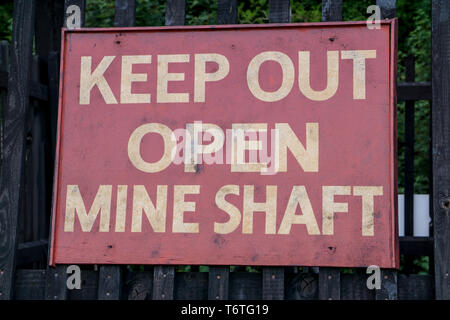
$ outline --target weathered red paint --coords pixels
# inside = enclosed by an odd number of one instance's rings
[[[396,152],[395,89],[396,61],[396,20],[382,21],[380,30],[368,30],[364,22],[319,23],[279,25],[88,29],[63,31],[58,138],[50,264],[170,264],[343,266],[352,267],[374,265],[392,268],[398,268]],[[198,173],[185,173],[183,165],[172,165],[159,173],[143,173],[131,165],[127,152],[128,138],[136,128],[145,123],[162,123],[174,130],[194,121],[216,124],[225,130],[233,123],[268,123],[269,131],[277,123],[289,123],[301,141],[305,142],[305,122],[319,122],[319,172],[304,172],[292,156],[288,155],[288,172],[267,176],[256,173],[232,173],[229,165],[202,165]],[[264,213],[255,213],[253,234],[242,234],[242,224],[232,233],[223,235],[214,233],[213,222],[226,222],[228,216],[214,205],[215,193],[226,184],[240,185],[240,196],[231,195],[227,199],[242,211],[243,185],[255,185],[255,202],[264,202],[266,185],[278,186],[277,227],[278,231],[293,185],[305,185],[318,225],[322,231],[322,186],[383,186],[383,195],[375,199],[374,236],[361,236],[361,197],[336,196],[335,202],[348,202],[348,213],[335,213],[334,235],[308,235],[304,225],[293,225],[289,235],[264,234]],[[133,72],[148,74],[147,82],[133,83],[133,93],[151,93],[151,104],[106,104],[97,88],[92,89],[90,105],[79,105],[80,56],[92,56],[92,67],[96,67],[103,56],[118,56],[104,74],[116,98],[120,97],[120,55],[152,55],[152,64],[134,66]],[[311,87],[320,91],[326,84],[326,50],[370,50],[377,49],[377,58],[366,62],[366,100],[352,100],[352,61],[339,59],[340,67],[338,91],[331,99],[322,102],[308,100],[298,89],[297,51],[311,51]],[[289,55],[296,69],[294,87],[284,99],[270,103],[257,100],[249,91],[246,79],[247,66],[251,59],[261,51],[279,51]],[[66,185],[78,185],[88,211],[100,185],[112,185],[110,232],[99,232],[99,216],[90,232],[82,232],[76,217],[74,232],[64,232]],[[156,185],[168,185],[166,233],[154,233],[144,215],[141,233],[130,232],[133,185],[145,185],[151,200],[156,201]],[[222,81],[206,83],[206,103],[192,103],[194,54],[212,52],[227,56],[231,72]],[[185,81],[169,84],[169,92],[190,92],[190,103],[156,103],[156,54],[191,54],[190,63],[169,66],[169,72],[185,72]],[[185,222],[199,222],[199,233],[172,233],[173,185],[200,185],[200,194],[186,196],[186,201],[196,201],[196,213],[185,213]],[[114,232],[117,185],[128,185],[126,232]],[[260,79],[262,87],[268,91],[277,89],[281,79],[279,66],[268,65]],[[155,160],[162,155],[162,144],[157,139],[147,139],[141,147],[142,158]]]

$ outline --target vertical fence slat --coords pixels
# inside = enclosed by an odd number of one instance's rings
[[[104,265],[100,267],[99,273],[98,292],[98,300],[119,300],[121,296],[121,288],[122,284],[121,279],[122,278],[121,274],[121,270],[120,266],[108,265]]]
[[[381,18],[384,19],[394,18],[396,15],[396,0],[377,0],[376,3],[380,8],[381,14]]]
[[[52,74],[49,65],[49,53],[60,50],[61,42],[61,29],[64,19],[64,1],[44,0],[36,0],[35,37],[35,52],[39,59],[41,72],[39,81],[47,82],[48,94],[49,101],[43,109],[40,101],[41,107],[36,114],[35,122],[41,127],[42,138],[38,146],[36,142],[34,131],[33,136],[34,155],[37,154],[37,158],[33,156],[33,165],[38,162],[38,171],[37,175],[39,180],[38,197],[39,208],[38,223],[38,235],[37,239],[48,239],[51,210],[54,156],[54,146],[52,143],[55,139],[52,128],[56,126],[56,116],[52,119],[52,103],[50,99],[52,89],[56,84],[56,101],[59,69],[56,74],[56,78],[52,78]],[[56,128],[54,134],[56,137]]]
[[[339,268],[325,267],[319,267],[319,278],[318,282],[319,300],[341,300],[340,290],[341,292],[341,283],[340,270]],[[322,0],[322,21],[342,21],[342,0]]]
[[[341,21],[342,19],[342,0],[322,0],[322,21]]]
[[[285,271],[283,267],[262,267],[262,287],[263,289],[262,294],[262,298],[268,300],[280,300],[284,299],[285,293],[284,285]],[[290,0],[269,0],[269,23],[286,23],[290,22],[291,17],[290,10]]]
[[[10,64],[10,70],[8,78],[8,88],[7,101],[4,111],[4,157],[0,172],[0,224],[3,230],[0,234],[0,299],[11,299],[13,295],[12,291],[14,278],[15,260],[15,253],[17,246],[17,226],[21,197],[21,192],[23,187],[25,140],[26,117],[29,107],[30,73],[29,73],[32,55],[35,5],[34,1],[24,0],[16,0],[14,6]]]
[[[73,5],[79,6],[80,10],[80,25],[82,28],[85,24],[85,12],[86,0],[65,0],[64,3],[64,27],[67,27],[67,20],[71,14],[70,10],[69,13],[67,12],[69,7]]]
[[[66,300],[68,296],[67,293],[67,286],[66,282],[67,278],[66,267],[65,265],[59,265],[53,268],[48,266],[47,270],[46,299],[51,300]],[[80,9],[80,27],[84,26],[85,16],[85,0],[64,0],[64,18],[63,23],[64,27],[67,27],[67,19],[72,13],[68,9],[70,6],[75,5]],[[56,73],[55,67],[55,61],[53,61],[51,66],[48,67],[51,74],[49,72],[49,81],[54,82],[50,85],[49,83],[49,99],[52,97],[53,101],[50,100],[51,108],[55,109],[55,104],[57,104],[58,92],[57,91],[58,85],[54,81],[58,81],[59,69]],[[57,53],[53,53],[48,55],[51,57],[57,55]],[[51,116],[57,118],[54,114]],[[56,93],[56,99],[54,98]],[[56,65],[58,65],[57,60]]]
[[[0,146],[0,169],[2,164],[3,159],[4,147],[3,145],[4,141],[4,136],[3,132],[4,126],[4,109],[6,106],[7,91],[0,88]],[[8,72],[8,68],[9,54],[8,55],[9,49],[8,43],[5,39],[0,42],[0,72]]]
[[[269,22],[272,23],[285,23],[290,22],[291,17],[290,6],[290,1],[288,0],[269,0]]]
[[[208,300],[224,300],[229,299],[230,267],[228,266],[210,266],[209,270],[208,293]],[[237,0],[218,0],[218,24],[237,24]]]
[[[104,265],[100,267],[99,275],[98,298],[100,300],[119,300],[121,297],[122,277],[121,272],[121,267],[113,265]],[[136,4],[134,0],[116,0],[115,5],[115,20],[114,25],[117,27],[130,27],[135,25],[135,14]]]
[[[185,24],[185,17],[186,1],[184,0],[166,0],[165,23],[166,26],[170,26],[183,25]]]
[[[433,0],[432,5],[432,100],[432,158],[433,186],[434,233],[435,282],[437,299],[450,299],[450,279],[449,275],[450,261],[450,149],[450,27],[450,2],[446,0]]]
[[[50,126],[49,131],[50,138],[48,142],[50,146],[50,156],[49,154],[50,162],[48,177],[49,181],[48,185],[50,189],[47,196],[51,204],[53,185],[53,180],[57,134],[58,103],[59,87],[59,67],[60,51],[50,51],[48,54],[48,63],[47,67],[48,77],[48,93],[49,119]],[[50,228],[51,214],[51,209],[47,214],[40,217],[41,233],[44,237],[48,237]],[[62,26],[62,19],[61,24]]]
[[[340,293],[341,289],[341,285],[340,268],[319,268],[319,300],[340,300],[341,298]]]
[[[405,170],[405,187],[405,236],[413,236],[414,228],[414,108],[415,102],[410,100],[405,102],[405,158],[404,162]],[[413,55],[409,55],[406,62],[406,82],[414,82],[415,78],[415,61]]]
[[[211,266],[209,270],[208,293],[208,300],[225,300],[229,299],[229,284],[230,270],[229,266],[218,267],[216,266]]]
[[[394,269],[381,269],[381,289],[375,291],[375,300],[398,300],[398,290],[397,271]]]
[[[135,26],[136,16],[136,0],[115,0],[115,14],[114,27],[131,27]]]
[[[50,122],[51,140],[52,160],[55,157],[57,128],[58,105],[59,83],[59,71],[60,63],[59,65],[60,53],[57,51],[51,51],[48,55],[48,95],[50,110]]]
[[[377,300],[398,300],[398,290],[397,271],[394,269],[382,269],[381,289],[376,291],[375,298]],[[396,0],[377,0],[376,4],[380,7],[381,15],[381,19],[385,19],[394,18],[396,15]],[[397,81],[394,78],[393,81]]]
[[[218,24],[236,24],[238,20],[237,0],[218,0]]]
[[[153,300],[173,300],[174,294],[174,283],[175,271],[174,267],[168,266],[155,266],[154,269],[153,294]]]
[[[405,118],[404,122],[405,128],[405,146],[404,169],[404,216],[405,236],[414,236],[414,139],[415,139],[414,135],[415,125],[414,121],[415,107],[415,103],[412,99],[405,101]],[[414,55],[410,54],[406,60],[406,82],[414,82],[415,78],[415,64]],[[413,270],[414,266],[413,264],[414,256],[410,255],[405,255],[404,260],[404,269],[408,274]]]
[[[284,267],[263,267],[263,283],[262,288],[263,286],[262,298],[265,300],[284,300]]]
[[[0,88],[0,105],[1,103],[0,112],[0,120],[1,118],[0,127],[0,168],[3,160],[3,155],[4,149],[3,145],[4,141],[3,142],[4,137],[3,133],[4,125],[4,115],[3,111],[6,106],[7,91]],[[9,50],[8,42],[5,40],[0,41],[0,71],[6,73],[8,72]]]
[[[46,274],[46,278],[45,299],[48,300],[67,300],[67,279],[66,266],[62,265],[59,265],[54,268],[47,268]]]
[[[42,60],[47,61],[48,53],[51,51],[56,51],[60,49],[61,39],[61,28],[63,24],[64,16],[63,12],[64,8],[64,1],[44,0],[36,0],[36,7],[35,40],[35,47],[36,53]]]
[[[153,292],[153,300],[173,300],[174,296],[174,288],[175,268],[172,266],[155,266],[154,269]],[[185,0],[166,0],[165,24],[168,26],[177,25],[184,25],[185,21],[185,13],[186,5]]]
[[[39,240],[39,216],[45,214],[46,201],[45,192],[46,188],[44,175],[42,175],[45,171],[45,159],[41,158],[41,146],[45,139],[44,124],[44,118],[43,110],[41,110],[42,102],[36,100],[32,102],[33,106],[31,113],[31,135],[32,139],[31,144],[31,157],[29,160],[31,163],[31,170],[32,174],[29,180],[31,193],[26,194],[32,199],[31,217],[32,235],[32,240]],[[38,56],[33,56],[32,69],[32,83],[40,83],[40,60]]]

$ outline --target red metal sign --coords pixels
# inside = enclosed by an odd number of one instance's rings
[[[361,22],[242,26],[87,29],[63,32],[57,160],[50,264],[170,264],[249,265],[361,266],[398,267],[396,203],[395,88],[396,24],[392,21],[382,21],[379,29],[369,29]]]

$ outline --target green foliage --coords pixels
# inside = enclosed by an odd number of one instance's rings
[[[376,3],[374,2],[376,1],[370,0],[347,1],[343,0],[343,4],[342,15],[344,21],[365,21],[370,15],[371,14],[367,14],[367,7]]]
[[[11,2],[11,3],[0,4],[0,40],[6,40],[11,41],[12,25],[13,7],[13,3]]]
[[[86,27],[110,27],[114,26],[114,22],[115,2],[114,0],[87,0],[86,3],[85,19],[85,23]]]
[[[208,25],[217,24],[217,1],[205,0],[191,0],[186,2],[186,25]]]
[[[240,1],[238,4],[238,22],[241,24],[260,24],[269,22],[268,7],[268,0],[253,0],[251,1]]]
[[[420,268],[420,269],[417,274],[421,275],[425,275],[430,273],[429,266],[430,268],[429,257],[430,256],[421,256],[419,257],[413,261],[414,265],[415,265]]]
[[[144,0],[136,0],[136,26],[163,26],[165,22],[165,0],[150,0],[152,1]]]
[[[290,1],[291,11],[291,22],[320,22],[322,14],[321,13],[321,1],[310,0],[304,1],[292,0]]]

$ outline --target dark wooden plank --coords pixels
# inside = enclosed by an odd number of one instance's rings
[[[47,101],[48,99],[48,91],[47,86],[35,82],[31,84],[30,89],[29,95],[32,99],[33,98],[43,101]]]
[[[48,99],[48,91],[47,86],[40,83],[32,82],[30,84],[29,92],[29,96],[32,98],[37,99],[43,101],[47,101]],[[8,72],[0,69],[0,88],[7,89],[8,87]]]
[[[19,216],[20,223],[23,223],[23,226],[25,241],[32,241],[37,240],[35,237],[34,221],[36,210],[34,201],[36,200],[36,196],[34,194],[34,188],[35,166],[38,159],[35,159],[34,155],[36,151],[36,148],[33,149],[40,138],[38,133],[35,140],[35,132],[32,131],[39,126],[34,124],[35,120],[38,113],[39,105],[38,101],[34,100],[31,103],[27,117],[26,140],[26,148],[25,163],[26,173],[25,175],[24,208],[20,213],[23,217],[23,219]],[[33,54],[32,58],[31,69],[31,83],[39,83],[40,74],[39,63],[39,58]]]
[[[433,300],[435,288],[434,287],[434,280],[433,276],[429,275],[419,275],[413,274],[409,275],[403,274],[398,274],[398,296],[399,300]]]
[[[32,242],[22,243],[19,244],[17,250],[16,264],[18,267],[21,266],[26,265],[32,262],[39,261],[46,261],[48,249],[48,240],[37,240]]]
[[[50,119],[50,140],[52,155],[51,154],[52,164],[53,168],[56,146],[58,107],[59,83],[59,51],[50,51],[48,57],[48,86],[49,92],[48,99],[49,97]]]
[[[77,5],[80,10],[80,27],[83,27],[85,24],[85,10],[86,0],[64,0],[64,18],[65,16],[63,23],[64,23],[64,27],[69,27],[73,24],[71,23],[74,17],[75,11],[73,10],[69,10],[71,5]]]
[[[324,300],[339,300],[341,288],[340,287],[340,268],[319,267],[319,274],[318,291],[319,299]],[[342,20],[342,0],[322,0],[322,21],[338,21]]]
[[[99,276],[98,297],[99,300],[117,300],[121,299],[122,281],[122,274],[120,266],[108,265],[100,266]],[[130,27],[135,26],[136,14],[135,16],[136,2],[133,0],[115,0],[115,18],[114,25],[117,27]]]
[[[433,254],[433,239],[428,237],[401,237],[399,242],[400,246],[400,254],[413,255],[420,255],[429,256]]]
[[[0,43],[0,71],[4,71],[4,72],[8,73],[9,59],[9,45],[7,40],[1,40]],[[7,86],[7,81],[6,84]]]
[[[6,70],[2,69],[0,69],[0,88],[3,89],[7,89],[8,87],[8,72]],[[1,63],[2,67],[6,67],[8,65]]]
[[[121,269],[119,266],[109,265],[100,266],[99,274],[98,291],[98,300],[119,300],[121,296]]]
[[[342,19],[342,0],[322,0],[322,21],[341,21]]]
[[[237,1],[238,0],[218,0],[218,24],[236,24],[238,20]]]
[[[174,284],[175,272],[174,267],[168,266],[155,266],[154,269],[153,292],[153,300],[173,300],[174,294]]]
[[[262,285],[263,287],[262,298],[266,300],[284,300],[284,267],[263,267],[263,281]]]
[[[45,118],[42,102],[36,100],[32,102],[33,107],[30,113],[31,138],[30,147],[30,160],[29,158],[31,173],[27,181],[30,192],[27,192],[26,196],[31,199],[30,218],[31,236],[31,240],[35,241],[40,239],[39,228],[39,217],[45,214],[46,206],[46,200],[45,193],[46,189],[45,178],[45,157],[41,151],[42,147],[45,142]],[[33,56],[31,75],[33,82],[38,83],[40,82],[42,61],[40,60],[38,56]]]
[[[405,149],[404,170],[405,184],[404,188],[405,192],[405,236],[413,236],[414,228],[414,126],[414,101],[405,101]],[[413,55],[408,55],[406,62],[406,82],[414,82],[415,78],[415,61]]]
[[[67,290],[67,300],[96,300],[98,297],[98,288],[99,272],[92,270],[85,270],[81,269],[81,288],[77,289]]]
[[[154,266],[153,293],[153,300],[173,300],[174,294],[175,268],[172,266]],[[184,25],[185,21],[185,0],[166,0],[165,25],[169,26],[176,25]]]
[[[131,300],[152,300],[153,284],[153,272],[146,271],[142,272],[133,272],[129,271],[125,273],[122,292],[124,299]]]
[[[221,267],[211,266],[209,269],[208,293],[208,300],[227,300],[229,296],[229,280],[230,270],[229,266],[225,266]]]
[[[229,296],[230,300],[262,300],[262,274],[253,272],[231,272],[230,275],[230,285]]]
[[[376,3],[380,8],[381,14],[381,18],[384,19],[390,19],[395,17],[396,15],[396,0],[377,0]]]
[[[367,280],[370,275],[366,273],[366,268],[356,268],[355,272],[350,274],[342,273],[340,277],[341,277],[341,300],[375,300],[375,295],[376,289],[368,290],[367,284]]]
[[[136,18],[136,0],[115,0],[115,14],[114,27],[131,27],[135,26]]]
[[[285,274],[284,273],[284,268],[280,267],[262,267],[262,298],[268,300],[280,300],[284,299],[285,294],[284,285]],[[291,18],[290,5],[290,0],[269,0],[269,23],[289,23]]]
[[[285,23],[290,22],[291,17],[290,6],[290,1],[288,0],[269,0],[269,22],[272,23]]]
[[[166,0],[165,23],[166,26],[170,26],[183,25],[185,24],[185,13],[186,5],[185,0]]]
[[[67,274],[66,272],[67,266],[63,265],[59,265],[55,267],[47,267],[47,281],[45,293],[45,298],[48,300],[66,300],[68,296],[67,289]],[[84,26],[85,0],[64,0],[64,27],[67,27],[67,22],[74,13],[77,10],[70,10],[70,6],[75,5],[80,9],[80,26]]]
[[[434,248],[436,299],[450,299],[450,279],[449,275],[450,261],[450,149],[450,44],[450,0],[432,0],[432,97],[433,101],[432,112],[432,179],[433,183],[432,188],[433,199],[432,206],[434,213]]]
[[[291,278],[286,279],[286,293],[285,300],[318,300],[318,275],[314,273],[310,272],[302,272],[297,274],[296,274]]]
[[[15,279],[14,300],[44,300],[45,287],[46,283],[46,270],[23,270],[17,269],[15,275]]]
[[[14,4],[12,35],[12,47],[10,59],[10,70],[8,80],[8,87],[7,102],[3,111],[4,119],[4,156],[0,170],[0,225],[2,229],[0,233],[0,299],[11,299],[13,295],[13,290],[15,254],[17,243],[17,226],[23,185],[26,118],[29,106],[30,76],[30,68],[33,42],[35,1],[17,0]]]
[[[319,300],[340,300],[340,269],[338,268],[322,268],[322,266],[319,270]]]
[[[47,268],[46,274],[46,278],[45,299],[48,300],[67,300],[67,279],[66,266],[62,265],[59,265],[53,268]]]
[[[47,61],[47,58],[50,51],[56,51],[60,50],[61,42],[61,27],[63,26],[64,16],[64,1],[44,0],[36,0],[35,47],[35,52],[42,60]]]
[[[48,74],[49,69],[48,62],[49,52],[60,51],[61,43],[61,29],[63,25],[64,17],[64,1],[42,0],[36,0],[35,39],[35,53],[39,56],[39,60],[41,65],[41,75],[37,82],[33,82],[31,86],[31,96],[33,97],[35,91],[41,95],[38,102],[40,107],[35,117],[34,121],[36,125],[33,126],[33,167],[38,170],[34,170],[34,186],[33,201],[38,203],[33,210],[39,212],[37,219],[33,222],[37,228],[38,233],[37,238],[42,239],[48,238],[49,232],[52,192],[54,155],[51,151],[52,131],[51,132],[52,125],[51,118],[50,87],[57,85],[58,80],[50,81]],[[36,139],[37,130],[41,135],[41,140]],[[43,86],[40,82],[48,83],[48,87]],[[49,102],[44,104],[42,101]]]
[[[381,290],[376,290],[375,297],[376,300],[394,300],[398,299],[397,271],[393,269],[382,269],[381,272],[382,279],[381,280]],[[396,14],[396,0],[377,0],[376,4],[380,7],[382,19],[390,19],[395,18]]]
[[[393,269],[381,269],[381,289],[376,290],[375,297],[376,300],[398,300],[398,288],[397,275],[397,271]]]
[[[8,87],[8,72],[6,70],[2,69],[0,69],[0,88],[3,89],[7,89]],[[2,67],[6,67],[7,65],[2,63],[0,64]]]
[[[4,150],[3,143],[4,134],[3,136],[4,120],[4,116],[3,111],[6,105],[7,99],[7,93],[5,89],[7,88],[8,62],[9,64],[9,48],[8,43],[6,40],[0,41],[0,168],[3,160],[3,154]],[[5,74],[6,76],[4,79],[4,86],[1,85],[2,80],[1,73]]]
[[[412,100],[416,101],[421,100],[431,100],[431,84],[427,82],[418,82],[410,83],[406,82],[402,82],[397,84],[397,101],[401,101]]]
[[[175,279],[174,290],[174,300],[208,300],[208,273],[204,272],[178,272]]]
[[[405,128],[405,145],[404,168],[404,199],[405,203],[404,208],[404,212],[405,236],[414,236],[414,143],[415,137],[414,133],[415,129],[415,102],[408,99],[405,103],[405,118],[404,122]],[[415,79],[415,62],[414,55],[410,54],[406,60],[406,73],[405,77],[407,82],[413,83]],[[405,255],[404,258],[403,271],[406,273],[411,273],[414,267],[414,262],[413,264],[414,257],[410,255]]]

